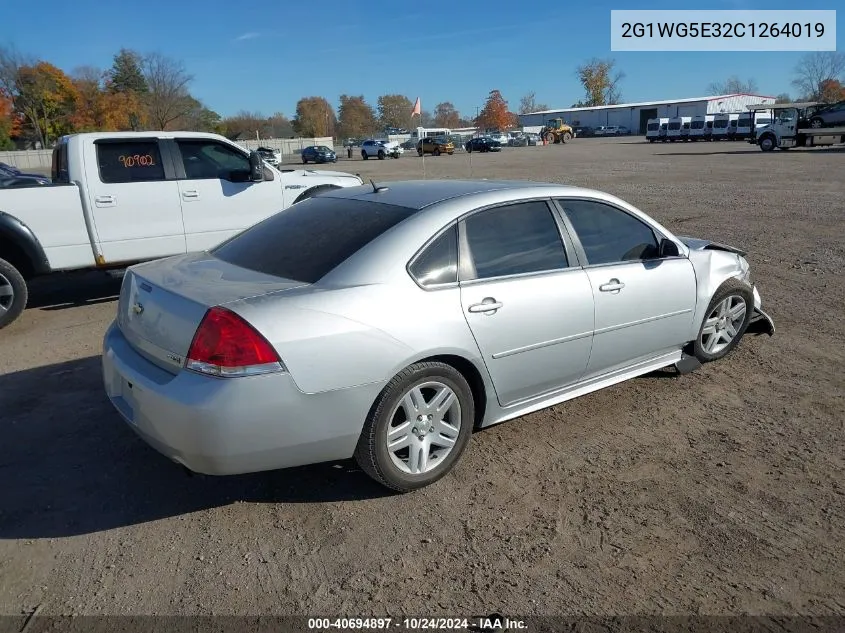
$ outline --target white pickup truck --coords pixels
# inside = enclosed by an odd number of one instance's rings
[[[282,171],[267,164],[257,152],[251,152],[219,135],[187,132],[82,133],[61,138],[52,152],[52,185],[27,188],[0,189],[0,329],[18,318],[27,303],[29,279],[59,271],[119,268],[141,261],[208,249],[290,205],[327,189],[362,185],[362,178],[348,173],[299,169]]]

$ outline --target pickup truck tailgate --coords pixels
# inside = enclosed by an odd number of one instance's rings
[[[301,287],[307,284],[266,275],[228,264],[206,253],[193,253],[133,266],[127,270],[121,289],[117,320],[119,328],[132,347],[151,362],[174,374],[184,366],[185,358],[197,328],[209,308],[249,297]]]

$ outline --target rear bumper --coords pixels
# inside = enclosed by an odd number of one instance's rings
[[[383,385],[375,384],[315,394],[305,394],[298,389],[290,375],[285,373],[239,378],[219,379],[184,370],[174,375],[159,368],[134,351],[114,323],[105,334],[102,360],[104,387],[113,405],[134,432],[162,454],[196,472],[212,475],[228,475],[269,470],[352,457],[366,414]]]

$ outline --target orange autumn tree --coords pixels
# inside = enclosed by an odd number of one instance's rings
[[[22,114],[43,148],[47,148],[56,138],[73,130],[73,118],[79,98],[77,88],[65,73],[50,63],[41,61],[31,66],[22,66],[19,70],[17,78],[17,94],[14,99],[16,110]]]
[[[14,110],[13,101],[7,96],[0,92],[0,151],[14,149],[14,144],[13,139],[19,136],[21,131],[21,125],[20,118]]]
[[[76,70],[73,82],[79,94],[78,106],[71,120],[77,132],[96,131],[125,131],[135,129],[143,123],[143,106],[140,95],[134,92],[122,92],[111,89],[111,82],[107,74],[89,66]]]
[[[516,126],[518,123],[518,117],[508,109],[508,103],[503,97],[499,90],[491,90],[484,107],[476,118],[475,123],[481,130],[492,129],[503,131]]]

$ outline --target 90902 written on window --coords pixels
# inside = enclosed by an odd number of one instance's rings
[[[105,183],[119,183],[142,182],[165,180],[165,174],[157,141],[131,141],[121,142],[96,143],[96,149],[101,181]]]

